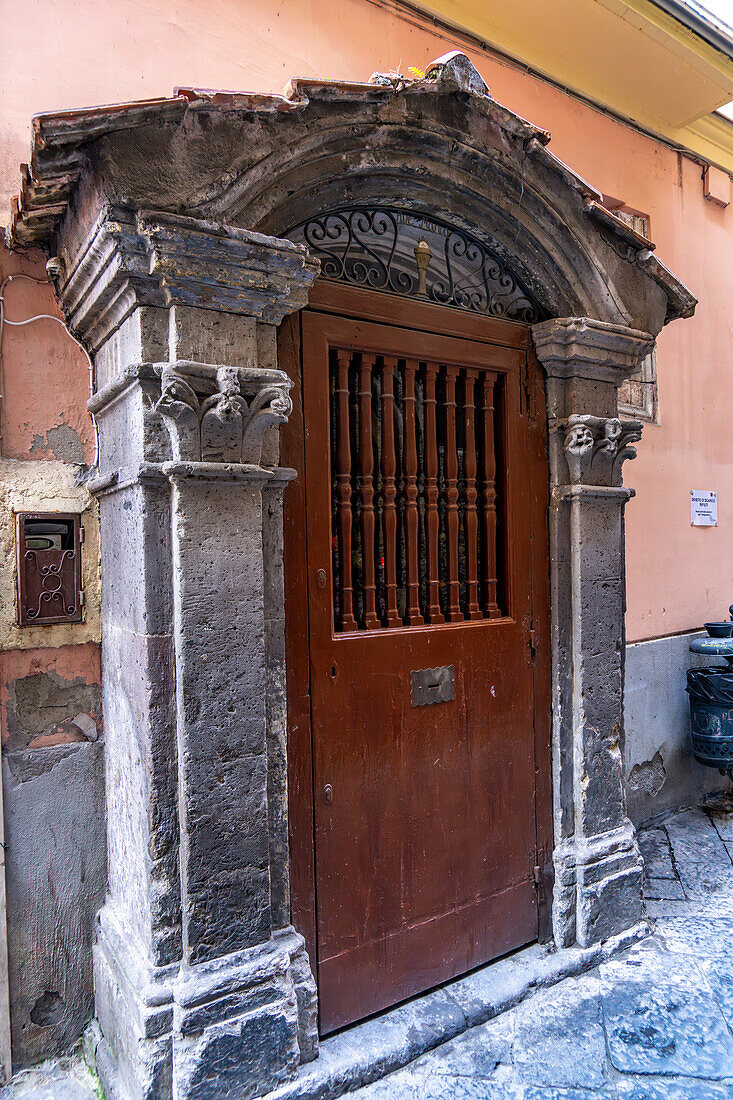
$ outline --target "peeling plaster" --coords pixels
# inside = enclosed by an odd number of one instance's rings
[[[52,742],[96,740],[98,735],[98,722],[101,723],[101,697],[99,684],[87,684],[82,676],[68,681],[53,671],[35,673],[12,680],[7,684],[8,700],[6,705],[7,747],[13,749],[42,747]]]
[[[657,750],[652,759],[635,765],[631,770],[628,779],[628,786],[633,790],[642,790],[648,794],[655,796],[660,792],[667,778],[666,771],[661,753]]]
[[[0,619],[0,649],[25,649],[49,646],[54,647],[100,640],[100,554],[98,512],[96,503],[84,486],[76,484],[80,466],[58,461],[0,459],[0,606],[7,609]],[[86,539],[82,549],[82,571],[85,596],[84,622],[76,624],[58,624],[47,626],[18,627],[17,621],[15,525],[14,513],[18,511],[52,511],[81,513]]]
[[[34,435],[30,448],[30,454],[44,454],[50,451],[56,459],[66,462],[80,464],[84,463],[84,445],[79,435],[70,425],[62,424],[48,430],[45,437],[40,434]]]

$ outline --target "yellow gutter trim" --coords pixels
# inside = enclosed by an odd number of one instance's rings
[[[703,159],[733,176],[733,123],[714,115],[708,115],[680,131],[675,140],[677,144],[689,149]]]
[[[682,127],[668,127],[659,119],[641,112],[632,115],[609,103],[605,103],[559,76],[528,62],[512,52],[499,42],[493,42],[477,31],[458,23],[446,13],[440,0],[433,4],[418,0],[393,0],[396,8],[410,11],[419,18],[434,19],[449,33],[464,37],[473,49],[485,49],[499,61],[518,65],[521,71],[546,82],[562,93],[574,97],[623,124],[627,123],[643,133],[701,161],[715,165],[733,177],[733,123],[713,114],[706,114]],[[718,65],[722,63],[727,77],[733,81],[733,60],[726,68],[724,55],[647,0],[635,0],[635,7],[620,0],[592,0],[612,9],[618,7],[635,11],[642,20],[653,10],[656,22],[670,23],[670,32],[679,41],[684,53],[684,44],[689,40],[688,54],[714,54]],[[733,89],[729,101],[733,101]]]
[[[647,0],[594,0],[627,21],[640,30],[644,29],[637,22],[629,19],[627,13],[634,12],[643,20],[657,29],[660,33],[654,36],[659,43],[674,49],[681,57],[689,59],[690,54],[702,61],[718,75],[729,81],[733,81],[733,60],[726,58],[724,54],[702,39],[692,30]]]

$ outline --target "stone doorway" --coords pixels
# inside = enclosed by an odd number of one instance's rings
[[[530,332],[544,374],[549,465],[550,633],[537,639],[551,670],[553,933],[557,946],[592,944],[634,924],[641,911],[641,863],[623,792],[624,506],[633,492],[622,485],[621,468],[641,433],[641,424],[618,419],[617,388],[637,369],[664,323],[692,313],[696,301],[635,234],[603,207],[600,195],[548,151],[549,135],[497,104],[465,56],[451,54],[416,81],[378,76],[367,85],[297,80],[284,97],[186,92],[172,99],[37,118],[30,167],[10,236],[12,244],[44,244],[56,257],[56,289],[70,326],[94,356],[100,459],[97,480],[102,530],[103,698],[106,746],[109,883],[95,955],[96,1008],[103,1036],[98,1057],[108,1097],[202,1100],[228,1090],[259,1095],[297,1077],[301,1063],[317,1056],[316,991],[304,942],[290,921],[281,495],[294,472],[280,463],[278,431],[291,411],[291,381],[278,364],[277,327],[306,305],[320,261],[286,234],[329,209],[402,205],[483,239],[542,310]]]

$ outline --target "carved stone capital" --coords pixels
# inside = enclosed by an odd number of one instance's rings
[[[641,439],[642,425],[639,421],[576,414],[556,423],[556,429],[563,433],[563,447],[572,484],[606,485],[621,485],[621,467],[624,460],[636,458],[636,449],[630,445]]]
[[[108,206],[102,211],[86,240],[70,254],[63,255],[64,272],[56,289],[70,328],[95,352],[139,305],[166,307],[176,304],[251,316],[273,325],[307,304],[307,292],[319,272],[319,262],[311,258],[304,246],[217,222],[163,213]]]
[[[562,378],[578,377],[613,383],[618,386],[638,370],[643,360],[654,349],[655,339],[648,333],[623,326],[582,317],[578,318],[559,318],[537,323],[531,329],[537,356],[548,376]]]
[[[161,395],[155,410],[162,416],[170,437],[173,459],[177,462],[236,463],[257,466],[261,465],[263,437],[268,427],[285,424],[292,409],[289,393],[292,383],[284,372],[180,361],[157,365],[161,374]]]

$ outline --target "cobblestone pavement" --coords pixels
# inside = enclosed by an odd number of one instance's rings
[[[378,1082],[346,1095],[357,1100],[706,1100],[733,1100],[733,797],[726,797],[699,809],[683,811],[639,834],[645,862],[647,911],[654,926],[654,935],[591,971],[533,995],[516,1008],[442,1046]],[[95,1083],[79,1060],[65,1059],[18,1075],[0,1094],[0,1100],[94,1100]]]
[[[80,1057],[74,1056],[46,1062],[35,1068],[22,1071],[13,1077],[11,1084],[0,1090],[1,1100],[101,1100],[102,1095],[93,1076]]]
[[[357,1100],[584,1100],[612,1098],[627,1100],[720,1100],[733,1098],[733,798],[727,797],[700,809],[684,811],[638,834],[645,863],[645,898],[655,934],[594,970],[534,995],[516,1008],[416,1060],[406,1068],[352,1094]]]

